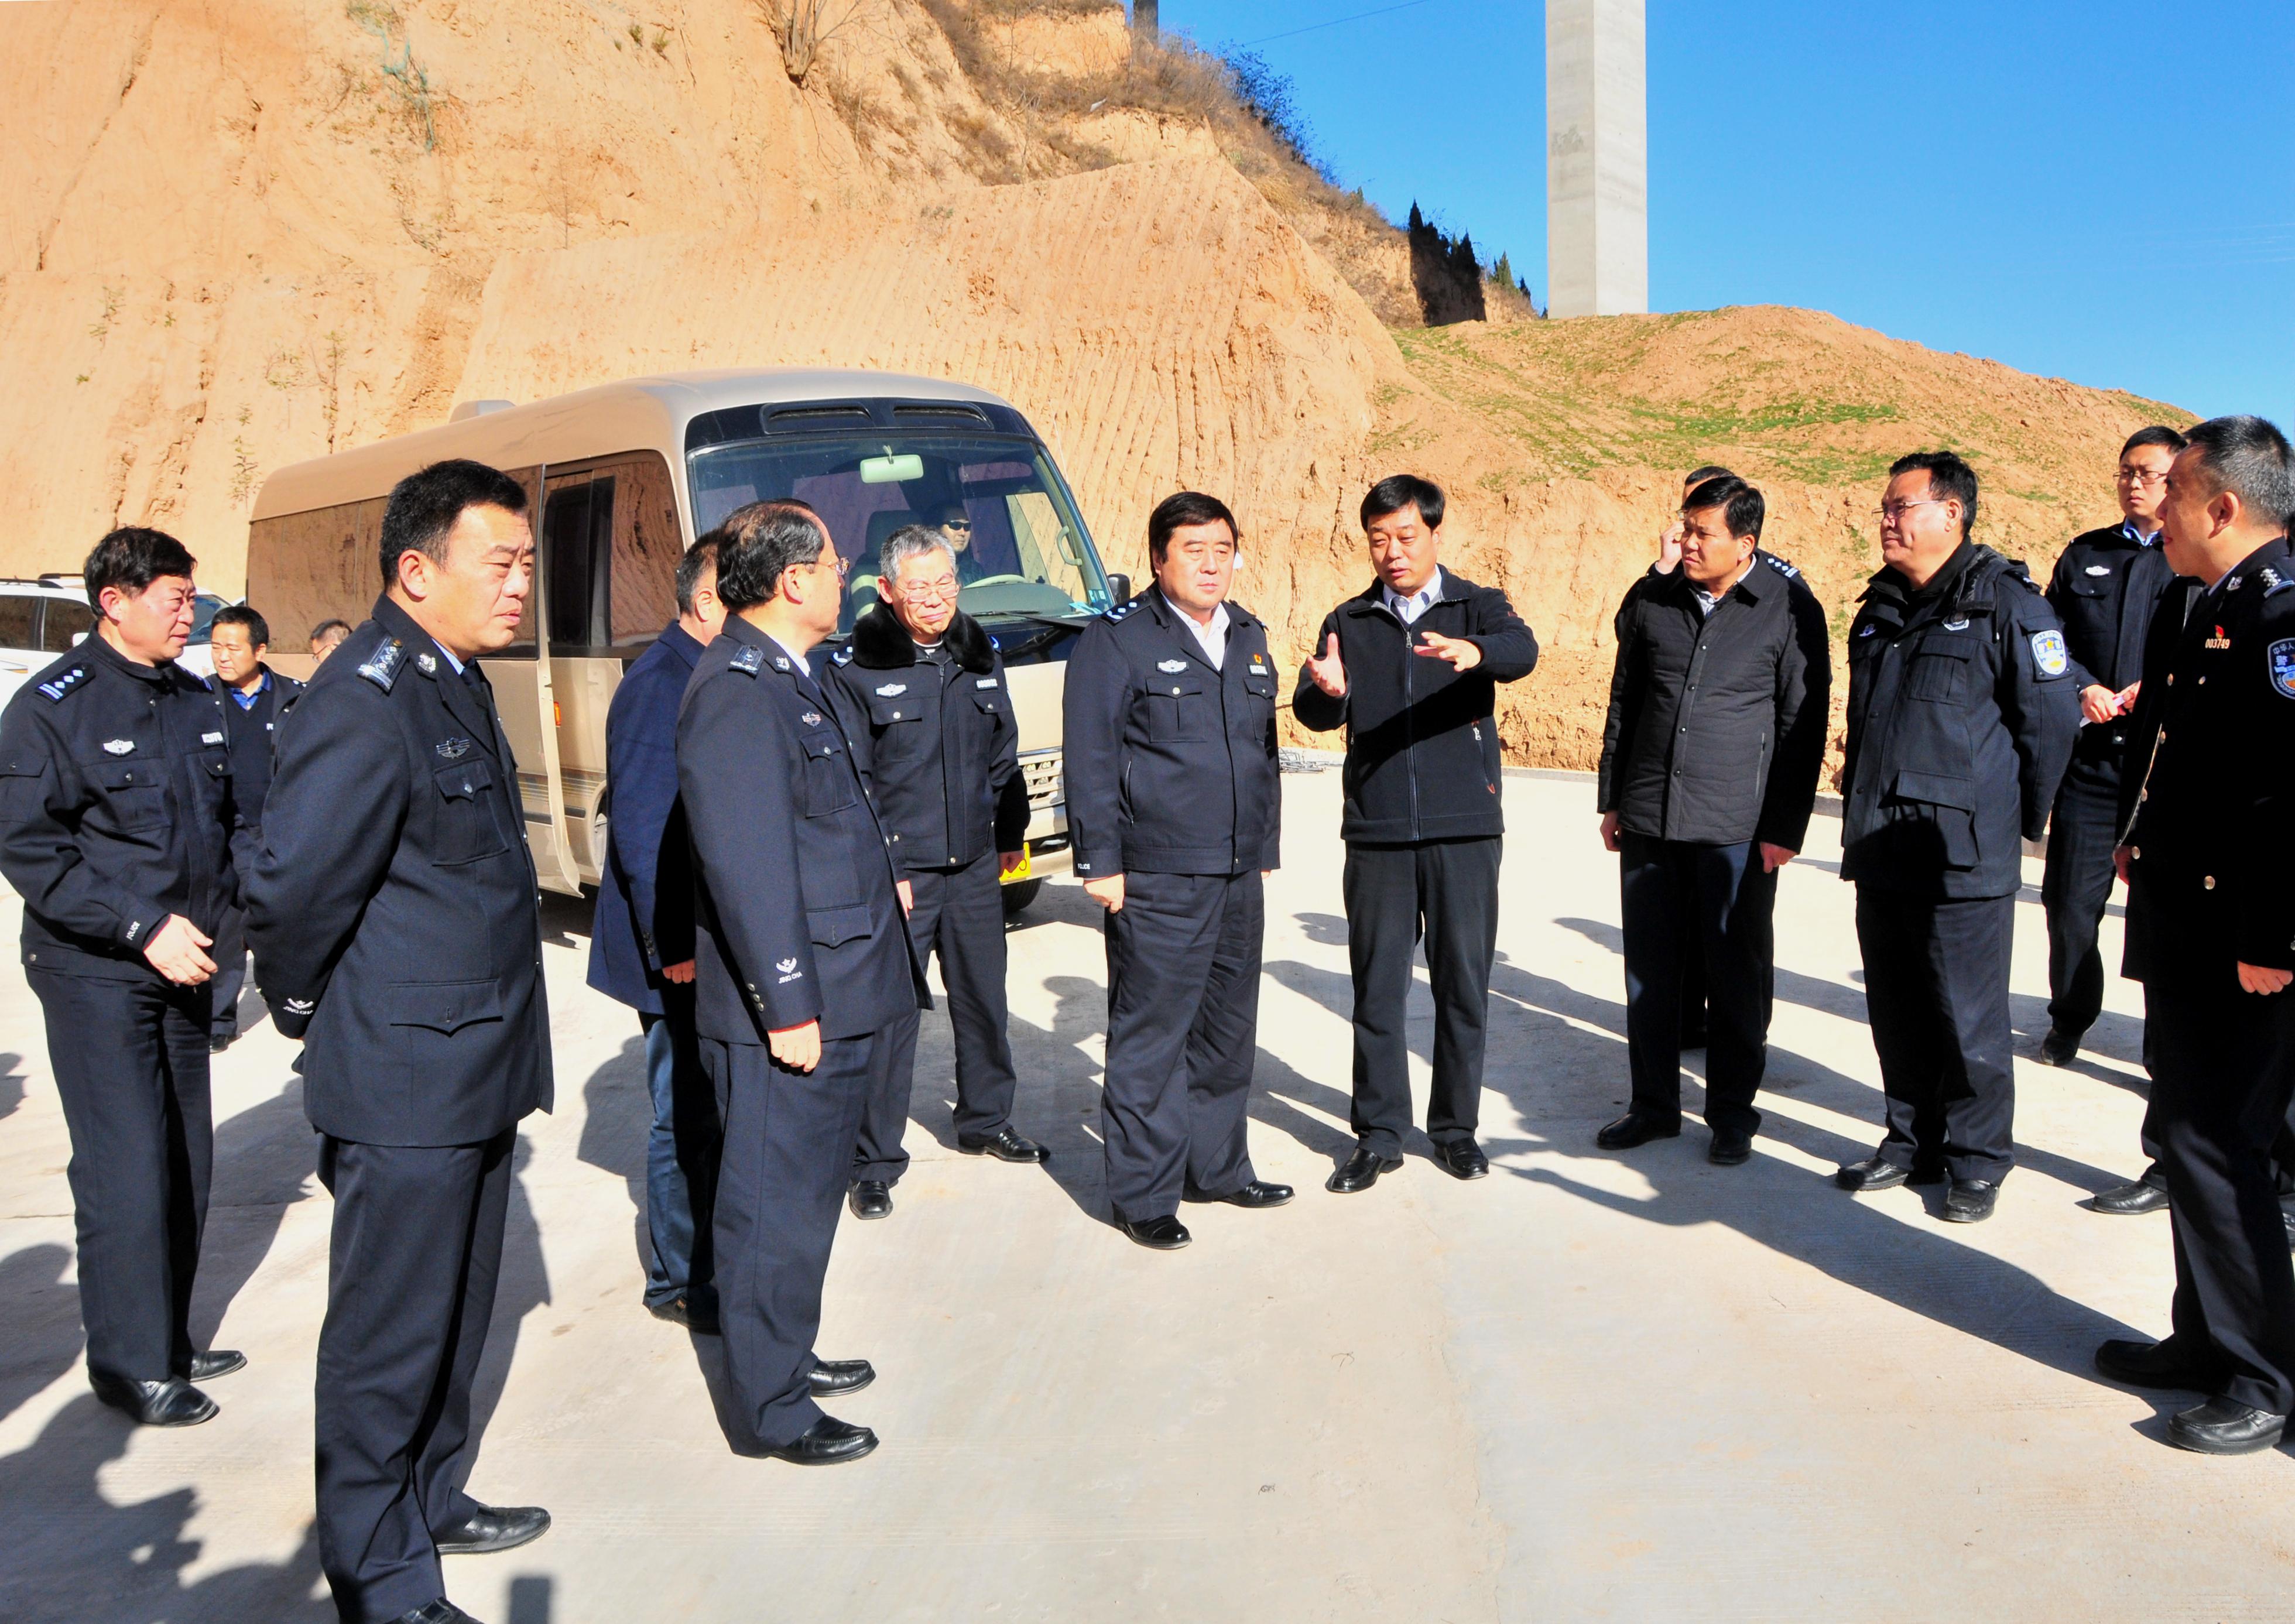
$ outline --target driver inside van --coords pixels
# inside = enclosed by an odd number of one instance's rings
[[[948,543],[954,554],[960,587],[976,582],[988,573],[983,567],[977,554],[972,551],[973,522],[965,504],[958,502],[949,504],[943,510],[937,532]]]

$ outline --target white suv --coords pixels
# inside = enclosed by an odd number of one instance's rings
[[[4,704],[29,677],[76,646],[92,631],[94,619],[79,575],[47,575],[34,580],[0,580],[0,704]],[[204,678],[212,680],[213,662],[209,639],[213,617],[229,600],[211,593],[200,593],[197,600],[191,638],[177,663]]]

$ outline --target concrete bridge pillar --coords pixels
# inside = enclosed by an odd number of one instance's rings
[[[1548,273],[1551,316],[1644,313],[1648,309],[1645,0],[1547,0]]]

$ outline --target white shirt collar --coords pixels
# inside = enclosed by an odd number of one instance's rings
[[[1216,606],[1206,622],[1200,622],[1166,597],[1165,600],[1176,620],[1190,632],[1202,649],[1209,663],[1216,669],[1223,669],[1223,656],[1230,623],[1229,613],[1224,602]]]
[[[1443,575],[1439,565],[1417,592],[1406,599],[1396,593],[1392,587],[1381,582],[1382,603],[1405,624],[1411,624],[1427,608],[1442,598]]]
[[[442,644],[434,640],[435,644],[453,672],[459,676],[463,672],[463,663]]]
[[[2139,546],[2147,548],[2158,545],[2163,534],[2163,530],[2156,530],[2148,535],[2139,531],[2132,518],[2125,518],[2121,526],[2122,534]]]
[[[768,632],[769,638],[792,659],[799,671],[810,679],[812,672],[805,653],[780,640],[777,635]]]

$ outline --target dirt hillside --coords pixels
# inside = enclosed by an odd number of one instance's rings
[[[1193,53],[1133,50],[1115,7],[1074,0],[859,0],[799,78],[773,25],[794,0],[666,0],[639,13],[606,0],[42,0],[0,8],[0,474],[17,498],[0,569],[71,568],[108,525],[152,521],[184,535],[213,586],[238,590],[249,509],[264,474],[287,462],[440,420],[458,398],[537,396],[649,370],[829,362],[957,376],[1006,393],[1047,432],[1112,560],[1135,568],[1147,509],[1181,484],[1228,494],[1252,534],[1247,596],[1295,651],[1362,570],[1352,510],[1369,477],[1409,467],[1453,490],[1455,567],[1510,587],[1549,647],[1548,665],[1509,697],[1504,728],[1515,760],[1583,765],[1598,725],[1610,606],[1646,560],[1684,468],[1716,459],[1759,478],[1772,496],[1772,540],[1840,607],[1870,562],[1878,470],[1904,448],[1954,445],[1986,476],[1985,538],[2043,567],[2064,537],[2110,510],[2103,473],[2129,428],[2188,414],[1891,340],[1813,313],[1769,309],[1561,322],[1507,318],[1429,328],[1406,238],[1317,175]]]

